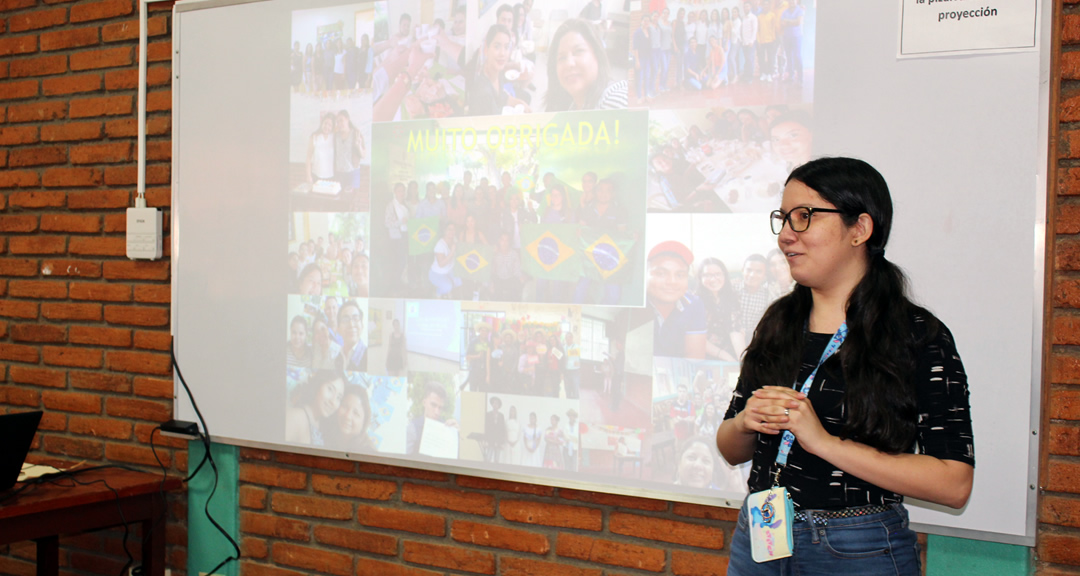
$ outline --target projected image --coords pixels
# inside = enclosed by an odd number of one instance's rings
[[[471,116],[600,109],[621,109],[627,106],[627,70],[626,15],[620,2],[612,15],[602,2],[583,2],[579,0],[551,0],[535,4],[532,0],[517,2],[500,0],[486,4],[476,20],[469,23],[466,70],[468,81],[467,114]]]
[[[578,466],[579,422],[574,402],[498,394],[475,394],[476,401],[463,403],[462,411],[463,421],[462,435],[466,440],[461,449],[461,459],[466,460],[479,460],[491,464],[537,467],[559,470],[576,471]],[[470,424],[474,431],[464,430]],[[468,397],[474,393],[464,393]]]
[[[640,305],[643,255],[640,235],[645,223],[644,172],[646,113],[609,111],[502,118],[376,125],[376,137],[385,144],[375,149],[373,211],[385,217],[377,221],[373,237],[373,296],[429,298]]]
[[[458,458],[460,439],[459,431],[460,413],[459,374],[454,374],[427,372],[410,372],[408,379],[409,383],[408,396],[411,402],[405,433],[405,454],[425,456],[433,458],[452,459]]]
[[[291,281],[288,293],[312,296],[367,297],[369,290],[369,261],[367,249],[367,240],[370,236],[369,229],[369,214],[365,213],[291,213],[288,264]]]
[[[632,72],[630,82],[633,103],[657,109],[702,107],[708,105],[739,106],[811,102],[813,94],[814,7],[799,0],[707,0],[675,1],[651,3],[630,15]]]
[[[371,4],[352,4],[341,6],[292,12],[292,35],[293,43],[290,106],[290,201],[295,211],[358,211],[367,209],[370,160],[371,125],[370,62],[373,55],[374,11]]]
[[[362,298],[355,299],[330,296],[300,296],[290,295],[288,299],[288,316],[287,365],[290,371],[290,387],[293,379],[293,370],[314,370],[333,369],[349,371],[366,371],[367,343],[368,336],[364,321],[367,309],[367,300]],[[302,373],[297,372],[296,381],[301,383],[304,378]]]
[[[749,212],[766,213],[778,208],[785,180],[791,170],[811,159],[813,137],[810,115],[806,106],[771,105],[764,107],[726,108],[651,112],[648,191],[648,207],[651,212]]]
[[[373,119],[377,122],[458,116],[464,114],[466,86],[464,51],[466,35],[466,9],[463,0],[432,3],[419,0],[395,0],[375,3],[375,35],[372,83],[374,100]]]

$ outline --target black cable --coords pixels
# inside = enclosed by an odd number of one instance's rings
[[[149,441],[151,449],[155,459],[162,471],[162,478],[159,486],[158,495],[160,499],[162,508],[162,513],[147,532],[142,538],[144,545],[153,533],[164,521],[168,513],[167,504],[167,500],[165,492],[165,484],[167,480],[167,469],[157,454],[154,442],[154,434],[161,431],[161,426],[157,425],[151,432]],[[136,569],[141,575],[141,566]]]
[[[220,476],[211,452],[210,434],[204,418],[198,407],[193,395],[183,376],[176,357],[174,348],[170,344],[170,355],[172,364],[202,427],[202,432],[199,436],[204,446],[204,457],[203,462],[209,462],[214,474],[213,486],[204,504],[204,511],[207,518],[210,522],[229,542],[235,550],[235,554],[228,557],[207,573],[213,574],[231,561],[239,561],[241,553],[238,543],[231,536],[212,516],[209,509],[209,505],[216,491]],[[199,468],[204,464],[201,462]]]

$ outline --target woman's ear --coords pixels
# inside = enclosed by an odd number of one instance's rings
[[[854,225],[850,228],[852,235],[852,246],[858,246],[863,244],[869,240],[873,233],[874,227],[874,223],[870,215],[866,213],[862,213],[858,218]]]

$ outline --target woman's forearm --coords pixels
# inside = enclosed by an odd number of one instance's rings
[[[725,420],[717,430],[716,439],[717,446],[723,457],[729,464],[734,465],[749,461],[753,456],[757,433],[741,428],[740,423],[744,413],[740,413],[734,418]]]

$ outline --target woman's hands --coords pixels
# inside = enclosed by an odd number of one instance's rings
[[[785,430],[790,430],[795,436],[802,448],[812,454],[817,454],[831,441],[837,439],[824,429],[810,401],[805,394],[790,388],[774,386],[767,386],[754,391],[741,416],[742,422],[739,430],[748,433],[778,434]]]

